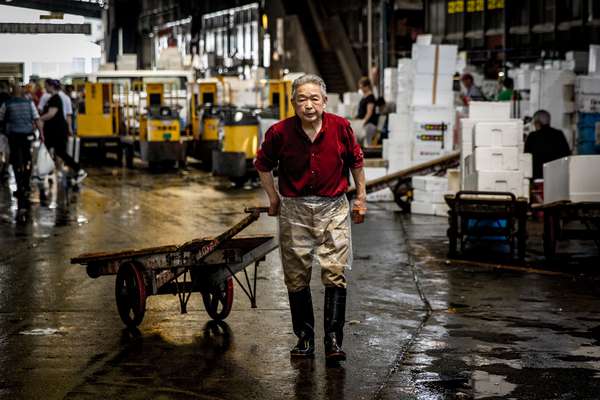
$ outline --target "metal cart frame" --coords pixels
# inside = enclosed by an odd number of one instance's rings
[[[461,191],[453,195],[446,195],[445,200],[449,207],[449,227],[447,233],[449,240],[449,257],[456,257],[458,244],[460,242],[460,251],[464,252],[465,244],[471,237],[480,238],[494,236],[505,237],[511,249],[511,254],[514,254],[516,238],[518,258],[522,261],[525,257],[527,234],[526,228],[528,201],[524,198],[517,198],[513,193],[505,192]],[[506,219],[506,226],[492,227],[488,226],[476,227],[469,227],[469,221],[497,220]]]
[[[544,212],[544,230],[543,234],[544,254],[547,259],[556,256],[557,241],[562,240],[576,239],[581,240],[593,240],[600,251],[600,202],[573,202],[566,200],[543,204],[534,205],[532,209]],[[586,229],[568,229],[567,226],[571,221],[578,221],[582,223]]]
[[[217,237],[193,240],[184,244],[108,253],[83,254],[72,259],[70,263],[84,265],[89,276],[94,279],[104,275],[116,275],[115,295],[117,307],[122,321],[129,327],[135,327],[141,323],[145,313],[147,296],[169,294],[178,296],[181,314],[187,313],[187,305],[192,293],[200,291],[207,312],[214,320],[223,320],[230,314],[233,300],[233,278],[237,281],[244,292],[250,299],[252,308],[256,308],[256,295],[257,269],[260,262],[265,260],[266,255],[279,246],[276,238],[272,236],[233,237],[246,227],[258,219],[261,212],[266,212],[268,208],[252,208],[245,211],[250,214],[237,224]],[[252,284],[245,268],[254,264],[254,274]],[[234,274],[244,271],[246,286]]]

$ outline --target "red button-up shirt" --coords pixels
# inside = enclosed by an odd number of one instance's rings
[[[301,127],[301,120],[296,116],[288,118],[273,125],[267,132],[264,140],[257,154],[255,165],[258,171],[267,172],[278,166],[279,178],[279,191],[282,196],[289,197],[314,196],[331,197],[337,197],[345,193],[348,187],[349,169],[363,168],[363,153],[347,120],[334,114],[323,113],[322,127],[312,143]]]

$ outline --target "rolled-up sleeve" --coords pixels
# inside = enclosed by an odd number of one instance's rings
[[[265,138],[257,154],[254,164],[257,170],[263,172],[270,172],[278,165],[279,157],[279,146],[280,138],[277,131],[272,127],[265,133]]]
[[[347,152],[349,156],[348,164],[349,168],[354,169],[362,168],[364,165],[364,159],[363,152],[360,145],[357,141],[354,133],[349,123],[345,128],[345,132],[347,139]]]

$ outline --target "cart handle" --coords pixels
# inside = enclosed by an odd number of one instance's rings
[[[266,213],[269,211],[269,207],[249,207],[244,209],[244,212],[247,213],[253,214],[254,213],[260,214],[261,213]]]
[[[466,191],[460,191],[456,194],[456,198],[457,200],[464,196],[476,196],[480,195],[498,197],[507,197],[514,202],[516,201],[516,197],[513,193],[509,192],[504,192],[482,191],[468,191],[464,190]]]

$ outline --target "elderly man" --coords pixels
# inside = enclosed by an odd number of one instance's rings
[[[539,110],[533,114],[533,122],[536,130],[530,133],[527,138],[525,143],[524,152],[532,154],[533,173],[533,179],[543,179],[543,165],[548,162],[571,155],[570,149],[563,132],[550,126],[551,122],[551,116],[546,110]]]
[[[292,101],[296,115],[272,126],[267,132],[255,162],[263,187],[269,198],[270,204],[269,215],[279,215],[280,248],[285,281],[288,291],[294,333],[298,338],[297,344],[291,351],[291,357],[312,357],[314,353],[314,319],[310,285],[311,272],[313,263],[321,267],[321,280],[325,287],[324,325],[325,335],[324,339],[326,359],[330,361],[345,360],[346,356],[342,347],[346,300],[346,286],[345,269],[351,267],[352,253],[348,199],[344,196],[349,184],[348,178],[351,171],[357,189],[357,195],[352,212],[354,222],[362,222],[366,209],[366,195],[362,151],[347,120],[336,115],[324,112],[327,103],[326,86],[320,77],[313,75],[305,75],[292,82]],[[277,167],[279,173],[278,194],[271,171]]]

